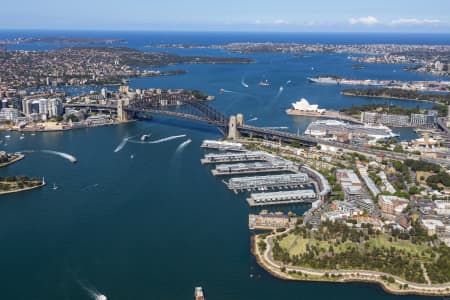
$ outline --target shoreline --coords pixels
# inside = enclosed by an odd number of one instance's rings
[[[376,277],[365,277],[360,275],[359,273],[367,271],[368,272],[374,272],[367,270],[341,270],[344,272],[350,272],[350,278],[336,278],[334,280],[324,276],[331,273],[323,270],[318,270],[300,267],[305,275],[309,272],[317,275],[312,276],[321,276],[317,278],[300,277],[295,277],[288,273],[282,271],[278,263],[276,268],[266,261],[264,255],[261,254],[257,245],[256,244],[257,235],[253,235],[251,238],[251,252],[254,256],[258,265],[270,274],[275,277],[282,280],[299,281],[321,282],[334,283],[367,283],[379,285],[385,292],[396,295],[410,295],[433,296],[437,297],[448,296],[450,295],[450,285],[443,291],[441,290],[437,291],[413,289],[409,288],[409,284],[407,290],[392,286],[392,285],[381,279]],[[396,277],[390,274],[383,274],[386,276]],[[285,268],[290,268],[290,266],[282,266]],[[428,286],[433,287],[433,284]],[[382,272],[378,272],[377,273],[382,274]],[[402,281],[406,282],[408,281],[404,280]]]
[[[46,185],[46,183],[44,182],[37,186],[31,187],[30,187],[19,189],[8,191],[0,191],[0,196],[3,195],[17,193],[31,190],[35,189],[40,188]]]
[[[432,103],[438,105],[445,105],[445,104],[438,102],[427,100],[415,99],[398,97],[390,96],[381,96],[363,95],[359,95],[351,93],[345,92],[341,92],[341,95],[345,96],[356,97],[369,98],[388,99],[396,100],[411,101],[421,102]]]
[[[46,129],[35,129],[29,128],[25,129],[13,128],[8,129],[11,131],[22,132],[33,132],[31,133],[38,132],[62,132],[81,129],[95,128],[99,127],[112,126],[126,124],[138,121],[139,120],[128,120],[126,121],[117,121],[113,123],[103,124],[99,125],[76,127],[68,128],[64,128],[56,129],[58,128]]]
[[[8,166],[17,162],[25,158],[25,155],[24,154],[20,154],[20,155],[12,160],[4,163],[0,164],[0,168]]]
[[[322,118],[335,119],[347,121],[354,123],[361,124],[363,124],[360,120],[353,117],[349,115],[340,113],[339,111],[329,110],[323,113],[313,112],[300,111],[293,109],[288,109],[285,111],[287,115],[294,116],[302,116],[318,118]]]

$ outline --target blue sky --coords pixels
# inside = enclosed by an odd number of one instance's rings
[[[277,31],[288,32],[292,31],[307,32],[412,32],[450,33],[450,0],[342,0],[338,1],[326,0],[269,0],[228,0],[224,1],[204,0],[122,0],[79,0],[73,1],[37,0],[7,0],[0,5],[0,29],[87,29],[110,30],[181,30],[204,31]]]

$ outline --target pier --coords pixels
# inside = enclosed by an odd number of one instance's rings
[[[248,191],[263,190],[281,188],[287,189],[290,188],[302,188],[304,184],[310,183],[308,175],[304,173],[297,173],[295,174],[269,175],[267,176],[238,177],[232,178],[227,182],[225,183],[229,189],[234,191],[235,193],[239,192]]]
[[[206,140],[204,140],[201,146],[201,148],[214,149],[214,150],[227,151],[236,151],[238,152],[247,151],[244,145],[240,143],[222,141]]]
[[[314,190],[309,189],[307,190],[281,191],[279,192],[255,193],[252,193],[248,199],[247,197],[247,202],[251,207],[258,206],[278,205],[283,204],[309,203],[311,203],[317,200],[317,196]]]
[[[267,153],[258,151],[248,151],[250,152],[234,153],[212,154],[206,154],[204,158],[200,160],[202,164],[226,163],[232,162],[255,161],[265,161],[270,160],[274,158],[273,156]]]
[[[298,167],[293,163],[288,161],[280,160],[281,161],[261,162],[248,163],[228,164],[223,164],[217,165],[215,169],[212,170],[212,174],[215,176],[224,175],[234,175],[241,174],[260,173],[283,172],[298,172]]]

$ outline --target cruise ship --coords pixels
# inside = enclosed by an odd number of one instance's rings
[[[335,135],[350,134],[354,136],[358,136],[371,138],[377,140],[388,139],[400,136],[392,132],[391,128],[381,125],[361,125],[351,124],[344,122],[336,120],[318,120],[320,121],[315,121],[309,124],[308,128],[305,130],[305,134],[318,137],[330,135]]]
[[[313,83],[326,84],[339,84],[339,78],[328,76],[324,77],[313,77],[315,78],[310,77],[306,78],[311,82]]]

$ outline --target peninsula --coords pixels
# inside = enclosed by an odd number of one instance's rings
[[[49,86],[53,87],[70,85],[74,86],[97,85],[119,85],[129,78],[136,77],[158,76],[184,74],[185,70],[174,70],[162,71],[148,68],[156,68],[178,64],[244,64],[253,62],[249,58],[226,57],[184,56],[167,53],[156,53],[144,52],[134,49],[123,47],[68,47],[50,51],[18,51],[0,50],[0,77],[3,82],[8,82],[11,89],[27,88],[37,88]]]
[[[342,91],[342,95],[349,96],[353,96],[373,98],[385,98],[389,99],[410,100],[431,102],[446,105],[450,104],[450,94],[423,93],[418,91],[401,89],[397,88],[377,88],[361,89],[355,88],[357,89],[346,89]]]
[[[10,176],[6,177],[0,177],[0,195],[8,194],[26,191],[38,188],[43,186],[46,184],[44,179],[34,178],[29,178],[25,176]]]
[[[3,151],[0,151],[0,168],[3,167],[5,167],[18,161],[23,159],[24,157],[25,156],[21,153],[7,153]]]

